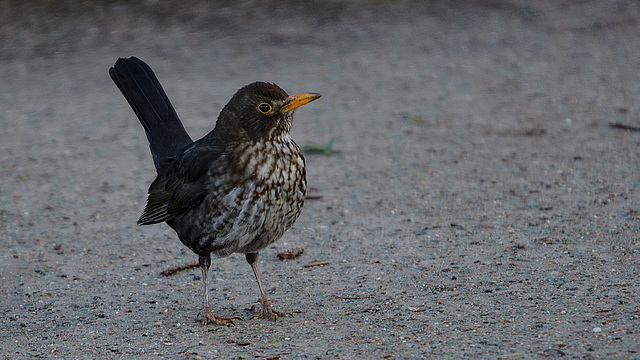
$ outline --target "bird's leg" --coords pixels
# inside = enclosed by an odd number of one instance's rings
[[[288,313],[276,311],[272,309],[270,301],[268,300],[260,279],[258,273],[256,266],[258,255],[258,253],[249,253],[245,255],[247,261],[251,266],[258,284],[261,295],[261,308],[258,312],[254,318],[258,319],[266,316],[271,319],[275,321],[279,317],[292,317],[292,315]]]
[[[211,262],[210,254],[205,256],[199,256],[199,264],[202,269],[204,286],[204,324],[212,323],[216,325],[224,325],[226,326],[233,325],[233,319],[240,319],[236,317],[230,317],[217,316],[212,313],[210,309],[209,303],[208,290],[208,272]]]

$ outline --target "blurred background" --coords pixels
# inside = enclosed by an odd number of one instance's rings
[[[143,357],[149,354],[174,358],[488,358],[515,357],[637,358],[640,353],[639,265],[640,107],[640,1],[540,1],[510,0],[470,1],[255,1],[0,1],[0,254],[0,354],[7,358],[58,357],[64,358]],[[241,321],[234,329],[203,327],[196,320],[201,298],[198,270],[164,278],[158,272],[196,259],[167,226],[135,226],[155,173],[143,129],[107,74],[117,57],[138,56],[153,68],[193,139],[210,132],[220,109],[241,86],[257,80],[275,82],[290,93],[319,92],[324,97],[296,112],[292,134],[298,143],[317,150],[306,153],[309,184],[316,199],[308,201],[300,219],[284,238],[261,254],[262,278],[271,297],[297,317],[283,322]],[[242,257],[234,256],[213,261],[211,287],[217,313],[249,319],[246,310],[257,299],[254,280]],[[302,257],[281,263],[274,254],[296,246],[306,249]],[[327,266],[303,267],[315,260],[329,262]]]

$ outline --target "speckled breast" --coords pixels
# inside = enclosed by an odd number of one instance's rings
[[[194,243],[200,251],[205,250],[220,256],[226,256],[232,253],[250,253],[259,251],[280,238],[293,224],[300,214],[304,201],[307,187],[304,157],[295,142],[288,136],[263,143],[257,143],[238,148],[239,156],[227,159],[235,162],[235,179],[212,176],[212,187],[218,189],[216,198],[222,200],[215,204],[205,201],[218,209],[208,209],[207,213],[218,215],[206,220],[210,223],[203,225],[212,229],[210,233],[204,234]],[[237,186],[229,186],[235,182]]]

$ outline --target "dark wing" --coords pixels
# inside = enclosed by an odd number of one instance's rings
[[[223,150],[214,148],[201,146],[197,142],[179,156],[171,160],[158,170],[158,175],[149,188],[147,204],[137,223],[141,225],[153,224],[167,221],[187,211],[194,206],[200,203],[207,194],[207,174],[212,164],[218,161],[223,161]]]

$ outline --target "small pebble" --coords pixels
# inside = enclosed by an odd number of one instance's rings
[[[595,333],[598,333],[602,332],[602,328],[598,327],[595,327],[591,330]]]

